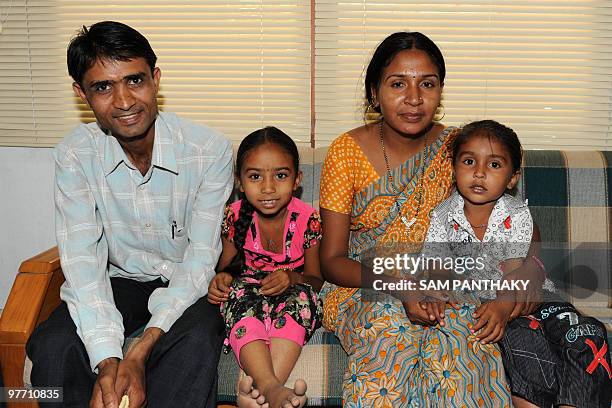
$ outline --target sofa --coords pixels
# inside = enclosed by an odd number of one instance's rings
[[[610,334],[612,326],[612,254],[609,249],[612,238],[612,152],[594,151],[549,151],[525,151],[524,168],[516,193],[527,199],[533,216],[540,228],[542,240],[542,256],[547,266],[549,276],[580,310],[604,321]],[[29,363],[25,355],[25,344],[36,325],[45,320],[53,309],[59,304],[59,288],[64,281],[56,248],[52,248],[21,263],[0,321],[0,362],[5,386],[21,386],[29,384]],[[309,385],[309,406],[338,406],[342,404],[341,395],[343,375],[347,362],[347,357],[336,337],[320,328],[305,347],[289,382],[298,377],[305,378]],[[318,206],[321,167],[327,148],[323,147],[314,149],[302,147],[300,151],[303,176],[302,186],[298,194],[305,202]],[[222,355],[218,369],[219,373],[218,402],[227,404],[235,402],[238,378],[241,374],[232,354]],[[28,404],[20,403],[8,407],[36,407],[36,403]]]

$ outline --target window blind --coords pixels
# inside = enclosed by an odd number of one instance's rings
[[[400,30],[421,31],[438,43],[446,58],[448,73],[444,94],[445,125],[458,125],[482,118],[493,118],[514,127],[527,148],[594,148],[611,149],[612,127],[612,35],[607,29],[612,21],[612,4],[608,1],[546,0],[434,2],[398,1],[336,1],[320,0],[304,1],[193,1],[180,3],[168,0],[106,2],[55,0],[1,0],[0,5],[0,145],[51,146],[80,121],[93,121],[93,115],[73,96],[65,65],[65,52],[68,41],[79,26],[110,18],[130,24],[147,36],[158,55],[162,74],[160,107],[218,128],[236,141],[258,127],[274,124],[302,143],[308,144],[311,131],[320,147],[342,132],[361,124],[364,69],[375,46],[389,33]],[[315,55],[314,112],[310,109],[311,46]],[[315,31],[314,42],[310,38],[311,16]]]
[[[310,144],[310,1],[251,0],[213,1],[196,0],[183,2],[168,0],[83,1],[65,0],[2,0],[0,11],[0,145],[52,146],[80,122],[94,121],[93,114],[73,95],[65,61],[67,44],[80,26],[104,20],[121,21],[137,29],[147,37],[157,55],[162,74],[159,102],[161,108],[216,128],[234,140],[240,140],[253,130],[268,125],[278,126],[300,143]]]
[[[367,64],[375,47],[388,35],[396,31],[421,31],[437,43],[445,57],[447,73],[443,95],[445,114],[442,122],[448,125],[461,125],[473,120],[494,119],[513,127],[527,148],[560,149],[612,149],[612,30],[612,1],[544,0],[490,1],[339,1],[317,0],[315,11],[316,20],[315,99],[317,146],[327,144],[342,132],[363,124],[363,81]]]

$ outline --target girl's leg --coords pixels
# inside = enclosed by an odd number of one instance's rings
[[[270,340],[270,347],[273,367],[276,376],[283,385],[289,377],[298,359],[305,341],[306,332],[305,328],[298,324],[288,313],[281,318],[285,320],[285,324],[280,328],[276,328],[274,321],[269,332]]]
[[[241,357],[243,348],[249,349],[249,345],[255,343],[262,343],[267,353],[259,353],[255,356],[264,360],[270,360],[268,348],[269,338],[264,323],[253,317],[246,317],[237,322],[232,328],[228,337],[232,349],[240,366],[250,375],[250,370],[243,365]],[[237,399],[237,405],[242,408],[265,408],[269,405],[265,403],[265,399],[257,390],[253,389],[253,378],[248,377],[240,381]]]
[[[270,350],[274,372],[278,380],[283,384],[287,381],[300,355],[302,347],[290,340],[284,338],[272,337],[271,339]]]
[[[262,390],[267,399],[273,407],[280,406],[284,408],[301,407],[306,403],[306,390],[307,386],[305,380],[299,379],[295,382],[293,390],[284,386],[298,359],[303,345],[306,333],[305,329],[286,313],[283,318],[286,322],[282,328],[277,329],[274,321],[269,332],[270,338],[270,350],[272,365],[275,376],[280,385],[267,391]]]

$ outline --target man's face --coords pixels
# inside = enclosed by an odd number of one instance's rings
[[[110,131],[113,136],[127,141],[154,135],[154,124],[158,111],[156,99],[161,73],[158,67],[152,71],[144,58],[136,58],[128,61],[98,60],[85,74],[81,85],[74,83],[73,88],[75,92],[92,110],[100,127],[106,131]]]

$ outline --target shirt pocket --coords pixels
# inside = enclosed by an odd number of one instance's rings
[[[188,245],[189,241],[186,229],[184,228],[177,227],[174,233],[174,237],[170,237],[167,241],[167,249],[164,254],[164,257],[173,262],[179,263],[183,261]]]

